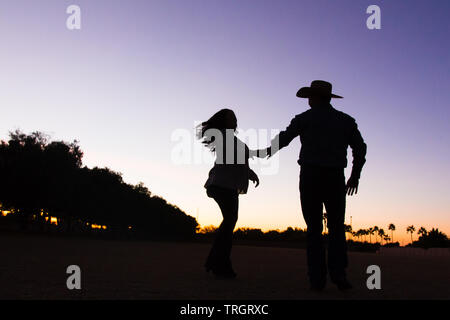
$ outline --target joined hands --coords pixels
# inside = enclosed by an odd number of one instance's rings
[[[255,150],[251,150],[250,153],[250,157],[266,158],[268,159],[272,156],[272,152],[271,147],[268,147],[264,149]]]

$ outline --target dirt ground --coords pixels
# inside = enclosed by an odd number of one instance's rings
[[[0,235],[0,299],[189,299],[261,299],[265,300],[292,299],[450,299],[450,257],[393,256],[365,253],[350,253],[349,279],[354,285],[353,291],[341,293],[330,282],[323,293],[309,292],[306,274],[304,249],[239,246],[233,247],[233,263],[239,278],[232,280],[219,280],[204,271],[202,266],[209,249],[209,244],[154,242],[135,242],[53,237],[37,235],[4,234]],[[68,290],[66,286],[66,268],[70,265],[78,265],[81,269],[81,290]],[[381,290],[369,290],[365,284],[369,275],[365,272],[369,265],[378,265],[381,269]]]

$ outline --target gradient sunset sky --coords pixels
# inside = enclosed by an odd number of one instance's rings
[[[333,102],[334,107],[355,117],[368,146],[367,162],[362,174],[359,195],[348,198],[346,221],[355,229],[378,225],[386,230],[389,223],[397,225],[397,237],[406,239],[406,225],[437,227],[450,235],[450,130],[449,126],[450,76],[450,30],[448,17],[450,0],[371,1],[359,0],[206,1],[138,0],[4,1],[0,2],[0,31],[2,46],[0,53],[0,139],[7,139],[9,131],[19,128],[28,133],[37,130],[50,134],[54,139],[79,140],[85,154],[84,163],[88,166],[106,166],[123,173],[124,181],[131,183],[144,182],[152,192],[165,198],[199,220],[200,225],[220,224],[221,216],[216,203],[207,197],[203,188],[211,163],[178,165],[173,162],[172,153],[176,143],[170,138],[178,128],[192,132],[192,149],[202,148],[194,139],[194,125],[224,107],[232,108],[236,113],[241,131],[251,129],[285,129],[293,116],[308,109],[307,101],[295,97],[296,90],[316,79],[332,81],[335,93],[345,98]],[[245,226],[266,229],[305,227],[299,201],[297,160],[300,144],[296,139],[274,159],[255,163],[253,169],[260,173],[261,185],[240,198],[239,227]],[[381,7],[381,30],[370,30],[366,27],[367,7],[373,3]],[[66,8],[74,3],[81,8],[81,30],[68,30]],[[260,169],[271,165],[270,161],[279,161],[279,171],[273,175],[263,175]]]

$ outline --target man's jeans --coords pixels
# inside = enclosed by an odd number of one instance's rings
[[[317,284],[326,281],[327,267],[324,240],[322,233],[323,229],[323,205],[325,205],[327,216],[328,238],[328,267],[331,281],[345,277],[345,269],[348,263],[344,223],[346,200],[344,168],[332,168],[302,165],[300,175],[300,194],[302,210],[305,221],[307,225],[307,257],[308,273],[311,283]]]

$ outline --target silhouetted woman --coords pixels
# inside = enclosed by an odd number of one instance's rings
[[[207,272],[211,271],[217,276],[228,278],[235,278],[236,274],[233,269],[230,257],[232,245],[232,236],[238,217],[238,200],[239,194],[245,194],[248,188],[249,180],[255,182],[255,187],[259,185],[259,180],[257,175],[249,167],[248,161],[250,152],[249,148],[240,140],[234,135],[237,127],[237,119],[233,111],[228,109],[222,109],[212,116],[209,120],[202,123],[198,128],[198,138],[216,154],[216,160],[214,166],[210,171],[208,179],[205,184],[208,197],[213,198],[219,206],[223,216],[223,220],[217,231],[216,237],[206,262],[205,267]]]

